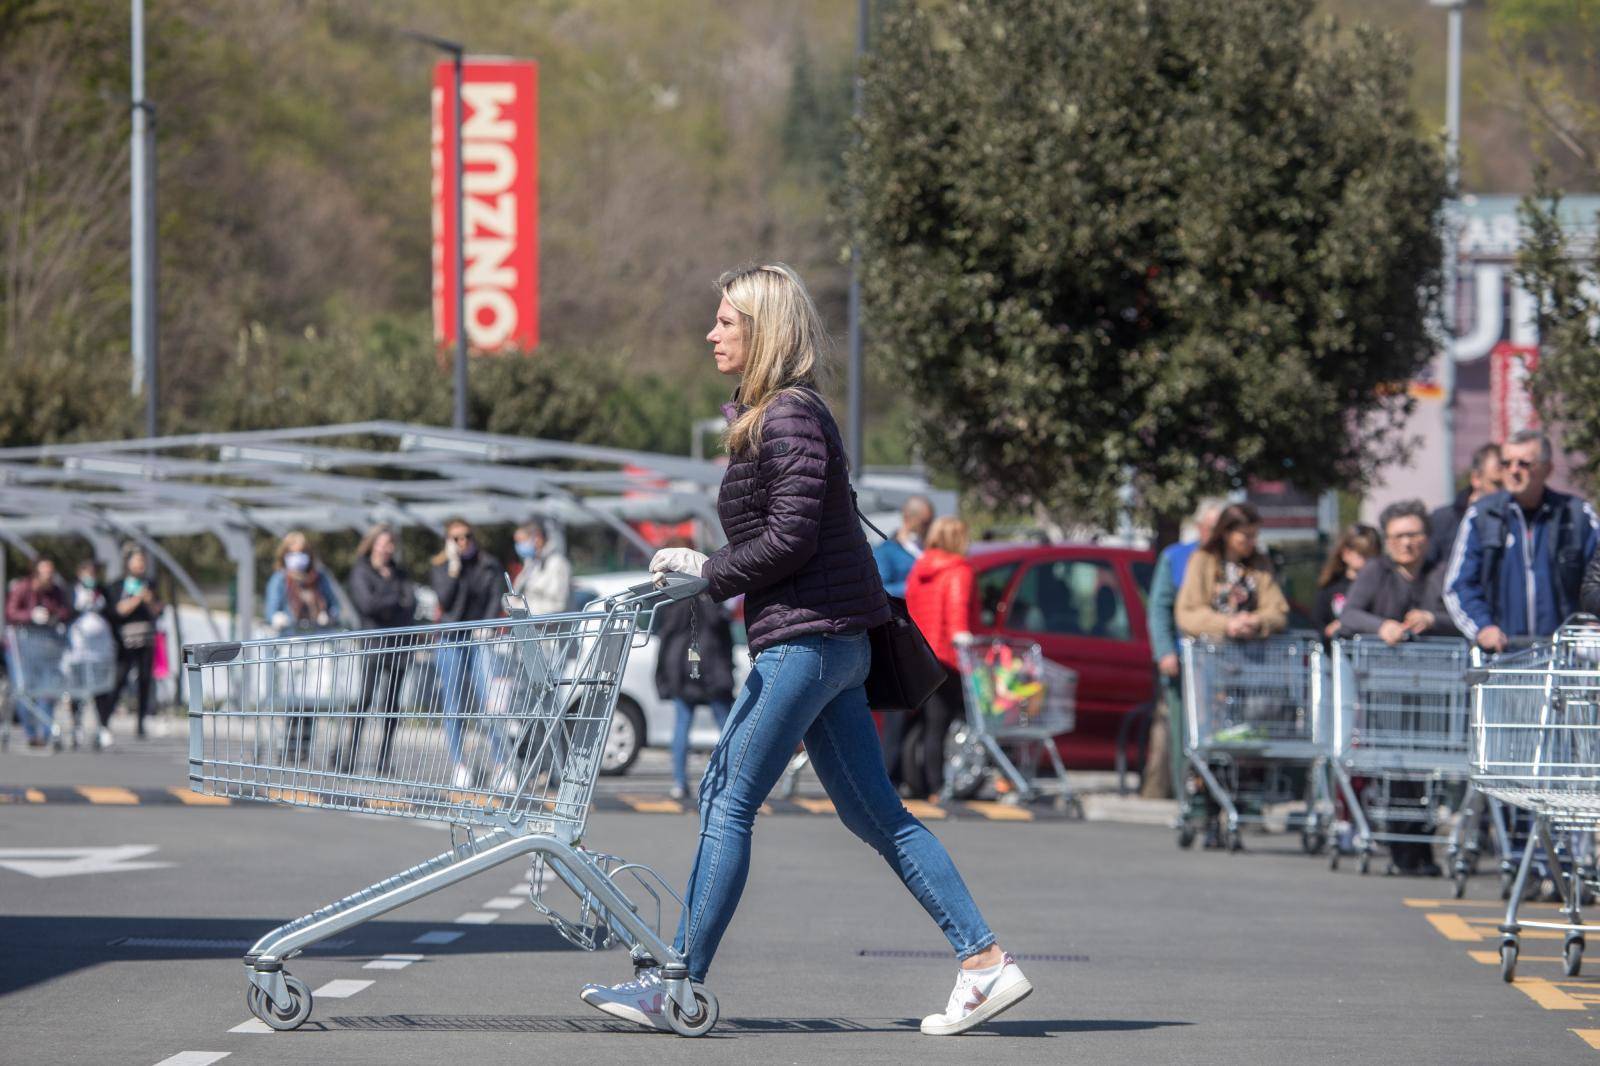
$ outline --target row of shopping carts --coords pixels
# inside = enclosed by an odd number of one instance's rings
[[[1300,804],[1301,841],[1307,853],[1328,850],[1334,868],[1348,849],[1368,871],[1375,847],[1433,842],[1446,824],[1448,856],[1458,898],[1487,847],[1495,851],[1507,906],[1501,949],[1502,975],[1512,980],[1522,927],[1564,931],[1566,973],[1579,973],[1584,945],[1583,904],[1595,891],[1594,833],[1600,826],[1600,622],[1575,618],[1552,638],[1491,657],[1457,639],[1428,638],[1390,645],[1372,638],[1337,640],[1327,647],[1312,633],[1243,642],[1187,641],[1184,648],[1185,753],[1233,850],[1239,850],[1242,824],[1260,820],[1273,804]],[[1519,907],[1534,885],[1545,887],[1559,902],[1562,922],[1519,921]],[[1179,843],[1192,844],[1196,827],[1192,816],[1180,820]]]
[[[30,625],[8,625],[5,630],[5,648],[7,700],[0,700],[0,751],[10,746],[13,717],[22,718],[29,733],[47,737],[58,751],[63,747],[62,733],[55,723],[55,708],[62,699],[87,701],[112,690],[115,685],[116,665],[114,650],[109,653],[80,638],[80,630],[64,625]]]

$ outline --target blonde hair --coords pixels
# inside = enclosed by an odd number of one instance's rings
[[[398,540],[395,536],[393,527],[386,523],[378,523],[373,525],[368,529],[359,542],[355,552],[357,559],[369,558],[378,539],[384,535],[389,535],[395,542],[398,550]]]
[[[925,540],[925,548],[941,550],[960,555],[965,555],[970,545],[970,537],[967,524],[959,518],[952,516],[944,516],[934,520],[930,527]]]
[[[291,550],[302,550],[312,558],[312,568],[315,569],[315,555],[312,551],[309,539],[303,531],[297,530],[292,530],[285,534],[279,544],[274,557],[274,565],[277,570],[285,570],[285,557]],[[296,544],[301,546],[297,549],[291,546]]]
[[[787,264],[778,263],[729,271],[717,279],[716,288],[738,314],[746,357],[738,397],[749,408],[730,423],[725,435],[725,445],[730,455],[742,455],[758,447],[764,418],[772,403],[782,395],[803,388],[815,389],[832,344],[815,305],[799,275]]]

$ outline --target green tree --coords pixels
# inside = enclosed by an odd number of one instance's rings
[[[1587,260],[1578,257],[1564,229],[1560,195],[1549,188],[1545,174],[1541,172],[1536,193],[1524,199],[1518,211],[1527,237],[1518,255],[1517,279],[1536,298],[1540,356],[1531,378],[1532,396],[1543,421],[1560,427],[1563,442],[1583,482],[1591,488],[1600,483],[1600,253],[1591,247]]]
[[[898,6],[887,18],[868,72],[860,148],[849,157],[872,340],[895,364],[922,417],[915,428],[924,451],[990,503],[1110,519],[1129,484],[1139,513],[1169,520],[1199,496],[1262,479],[1285,479],[1307,489],[1359,484],[1404,445],[1399,426],[1410,402],[1396,385],[1413,376],[1433,355],[1429,326],[1440,278],[1439,214],[1447,186],[1441,152],[1407,102],[1408,59],[1398,38],[1309,21],[1312,0],[1078,0],[997,0]]]
[[[1515,81],[1517,92],[1511,103],[1531,129],[1541,134],[1541,145],[1563,176],[1592,188],[1600,179],[1600,0],[1496,0],[1490,9],[1492,33],[1503,64]]]

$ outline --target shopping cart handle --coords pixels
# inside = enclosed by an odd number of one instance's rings
[[[615,597],[617,601],[631,600],[658,599],[668,601],[677,601],[692,598],[709,587],[709,583],[706,579],[687,574],[669,571],[658,574],[650,581],[631,586]]]
[[[1483,684],[1487,682],[1489,678],[1489,671],[1486,669],[1474,669],[1466,672],[1464,676],[1464,681],[1469,688]]]
[[[201,666],[230,662],[237,658],[241,650],[241,642],[232,641],[227,642],[186,645],[184,649],[185,660],[188,665]]]

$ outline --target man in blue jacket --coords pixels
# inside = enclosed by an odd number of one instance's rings
[[[880,543],[873,550],[874,559],[886,592],[891,596],[905,598],[907,578],[912,566],[922,552],[922,542],[935,515],[931,502],[925,496],[913,495],[903,503],[901,526],[891,538]]]
[[[1444,603],[1461,633],[1489,652],[1503,651],[1512,637],[1552,635],[1567,616],[1579,610],[1581,578],[1600,536],[1600,519],[1586,500],[1545,487],[1551,471],[1551,446],[1548,438],[1536,430],[1523,430],[1502,446],[1504,489],[1481,498],[1468,508],[1450,556],[1444,582]]]
[[[1195,538],[1167,546],[1159,555],[1148,598],[1147,625],[1152,654],[1159,676],[1161,697],[1165,705],[1172,795],[1183,801],[1185,761],[1183,745],[1184,730],[1180,682],[1181,666],[1178,651],[1178,634],[1174,614],[1175,601],[1193,552],[1209,537],[1222,508],[1219,502],[1207,501],[1198,508],[1194,517]],[[1159,752],[1152,751],[1146,761],[1146,781],[1142,794],[1153,797],[1163,794],[1152,773],[1159,760]]]

